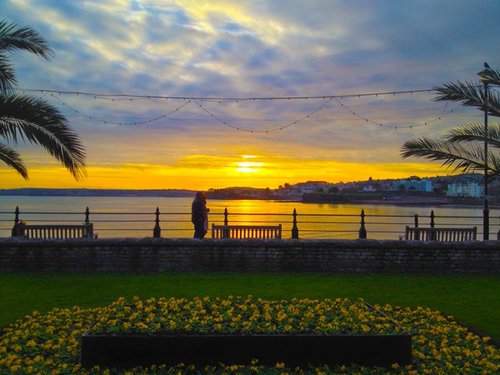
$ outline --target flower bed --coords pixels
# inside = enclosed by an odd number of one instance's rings
[[[270,301],[248,297],[229,297],[224,299],[207,297],[190,299],[164,298],[143,300],[136,298],[130,301],[120,298],[109,306],[106,311],[90,328],[88,333],[93,335],[106,334],[221,334],[273,334],[277,333],[294,334],[391,334],[405,332],[395,321],[369,307],[363,300],[353,301],[346,299],[325,300],[293,299],[289,301]]]
[[[369,366],[389,366],[395,363],[402,365],[411,364],[411,336],[401,332],[397,325],[386,316],[377,312],[362,301],[353,302],[346,299],[315,301],[305,299],[288,301],[265,301],[249,296],[223,299],[196,298],[192,300],[180,299],[151,299],[144,301],[137,299],[130,302],[120,299],[111,305],[103,315],[82,338],[81,364],[85,367],[96,365],[121,368],[159,364],[174,365],[182,361],[201,366],[220,363],[250,364],[255,357],[264,365],[273,365],[278,362],[284,362],[292,366],[314,365],[361,364]]]
[[[0,374],[22,373],[95,374],[101,373],[134,374],[193,372],[222,373],[297,373],[312,372],[385,374],[388,369],[338,365],[330,366],[291,368],[280,362],[272,366],[264,366],[256,359],[244,366],[232,363],[196,368],[187,362],[173,366],[155,365],[148,368],[136,368],[126,371],[96,367],[88,369],[81,367],[79,360],[82,336],[92,325],[91,334],[119,334],[123,333],[149,335],[153,332],[185,333],[190,332],[210,333],[225,332],[225,327],[233,333],[311,333],[326,335],[330,333],[357,334],[390,334],[408,332],[413,336],[412,364],[405,366],[393,364],[391,372],[400,374],[423,373],[435,374],[464,373],[494,373],[499,371],[500,354],[498,349],[488,344],[488,338],[482,339],[457,323],[451,318],[430,309],[383,306],[375,306],[383,315],[370,310],[362,301],[354,302],[342,299],[321,301],[303,300],[281,301],[266,301],[250,298],[236,298],[214,299],[198,298],[193,300],[177,299],[156,299],[127,301],[120,299],[107,308],[82,309],[78,307],[70,309],[55,309],[45,314],[34,313],[6,328],[0,339]],[[169,309],[161,311],[164,305]]]

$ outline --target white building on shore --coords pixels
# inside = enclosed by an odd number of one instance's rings
[[[453,183],[448,185],[447,196],[452,197],[463,197],[480,198],[483,196],[484,188],[475,182],[471,182],[467,183]]]

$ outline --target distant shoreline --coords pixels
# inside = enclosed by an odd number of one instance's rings
[[[17,189],[0,189],[0,196],[23,196],[68,197],[192,197],[197,192],[184,189],[144,189],[138,190],[116,189],[59,189],[37,188],[21,188]]]
[[[474,207],[483,208],[483,202],[455,202],[453,201],[443,202],[431,201],[433,200],[426,201],[424,200],[416,202],[404,201],[393,201],[365,200],[351,201],[350,203],[355,204],[391,205],[402,206],[441,206],[464,207]],[[493,208],[495,209],[500,208],[500,205],[496,204],[489,204],[489,209]]]
[[[442,206],[469,207],[474,206],[479,208],[483,207],[483,199],[466,199],[462,200],[444,197],[414,196],[396,196],[378,199],[369,198],[363,199],[356,198],[335,200],[330,197],[321,199],[315,199],[311,197],[307,199],[292,199],[278,196],[240,195],[236,194],[232,195],[228,194],[221,196],[217,194],[209,194],[209,199],[216,200],[263,200],[281,202],[298,202],[306,204],[356,204],[407,206]],[[192,198],[197,191],[182,189],[149,189],[137,190],[115,189],[56,189],[34,188],[19,188],[17,189],[0,189],[0,196],[21,197],[29,196],[34,197],[123,197],[137,198],[139,197],[158,198]],[[490,208],[500,208],[500,204],[490,202]]]
[[[458,201],[445,198],[435,198],[415,197],[410,198],[379,200],[361,200],[363,199],[352,200],[348,202],[331,202],[331,204],[353,204],[360,205],[365,204],[372,205],[415,206],[415,207],[424,206],[435,206],[470,207],[474,207],[483,208],[483,200],[473,201]],[[490,204],[489,207],[495,209],[500,208],[500,204]],[[302,202],[305,203],[329,203],[327,202]]]

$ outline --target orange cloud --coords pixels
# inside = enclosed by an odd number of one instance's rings
[[[274,188],[286,182],[291,184],[311,180],[318,180],[332,182],[366,180],[370,177],[377,179],[404,178],[410,175],[433,176],[444,174],[445,170],[437,164],[427,163],[357,163],[280,157],[260,155],[242,155],[233,157],[196,155],[188,155],[172,165],[147,164],[143,163],[105,166],[89,166],[87,170],[88,176],[86,180],[77,183],[63,167],[45,166],[38,166],[29,170],[31,180],[25,181],[15,171],[5,168],[0,169],[3,188],[33,187],[100,188],[140,189],[164,189],[171,188],[204,189],[237,186],[269,187]]]

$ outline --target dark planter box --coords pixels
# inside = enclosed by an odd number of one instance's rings
[[[253,359],[258,359],[261,364],[273,366],[278,362],[283,362],[289,367],[326,364],[355,364],[387,367],[394,363],[402,365],[410,364],[412,359],[411,348],[411,335],[282,335],[278,334],[274,335],[182,335],[82,335],[81,365],[87,368],[96,365],[107,367],[127,368],[157,364],[175,365],[179,363],[192,364],[199,366],[223,364],[250,364]]]

